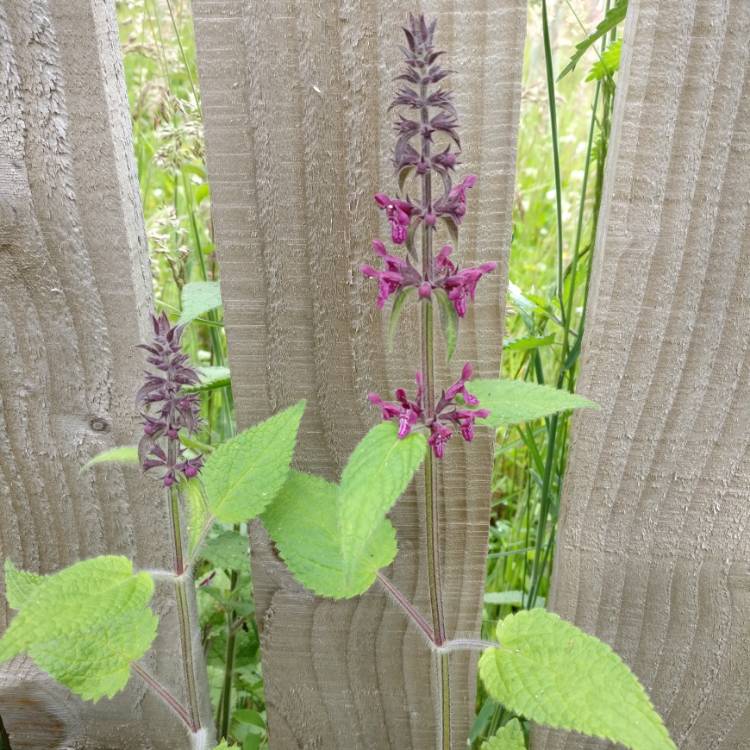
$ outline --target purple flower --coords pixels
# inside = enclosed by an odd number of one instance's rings
[[[435,205],[435,211],[438,215],[450,218],[457,226],[460,225],[466,212],[466,192],[469,188],[473,187],[477,180],[476,175],[467,175],[462,182],[452,187],[447,195],[440,199]]]
[[[380,408],[383,421],[394,420],[398,422],[398,435],[402,440],[418,425],[424,426],[429,432],[428,442],[436,458],[443,458],[446,444],[456,431],[468,442],[473,441],[475,419],[489,416],[489,411],[485,409],[465,409],[463,405],[476,406],[480,403],[477,398],[467,390],[466,384],[472,376],[472,368],[469,362],[463,366],[461,377],[443,393],[431,412],[424,403],[424,387],[422,373],[416,373],[417,392],[414,399],[409,399],[404,389],[400,388],[395,391],[395,401],[384,401],[377,393],[371,393],[367,396],[371,403]],[[456,404],[456,399],[460,395],[463,403]]]
[[[477,285],[482,276],[495,270],[498,264],[494,262],[487,262],[475,267],[471,267],[461,270],[453,262],[450,257],[454,248],[450,245],[444,245],[435,258],[435,275],[432,283],[433,287],[443,289],[452,303],[459,317],[465,317],[468,299],[474,300]]]
[[[384,259],[385,270],[380,271],[370,265],[361,266],[361,271],[366,277],[378,279],[379,285],[379,291],[376,305],[382,309],[388,297],[406,287],[421,284],[421,277],[418,271],[413,267],[409,261],[388,254],[384,245],[381,240],[374,240],[372,246],[375,253]]]
[[[403,244],[406,240],[411,219],[416,209],[411,203],[398,199],[394,199],[383,193],[377,193],[374,198],[379,207],[385,210],[389,222],[391,226],[391,231],[392,241],[396,244]]]
[[[149,353],[147,359],[161,374],[146,372],[144,385],[137,392],[136,401],[143,409],[143,435],[139,443],[139,455],[144,472],[158,468],[163,470],[160,478],[165,487],[172,486],[181,474],[188,478],[196,476],[202,467],[203,460],[201,456],[187,459],[178,435],[181,428],[192,434],[200,427],[200,401],[197,394],[186,394],[182,392],[183,386],[196,384],[199,380],[197,372],[187,364],[189,358],[182,351],[180,341],[183,329],[179,326],[172,327],[165,313],[158,317],[152,316],[155,335],[150,344],[139,346]]]
[[[476,287],[482,276],[495,270],[497,263],[493,262],[486,262],[477,267],[470,267],[448,276],[443,279],[441,285],[445,290],[459,317],[464,317],[467,309],[467,299],[475,300]]]

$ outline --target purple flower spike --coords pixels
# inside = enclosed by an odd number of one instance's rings
[[[386,215],[391,226],[391,236],[394,244],[403,244],[406,240],[411,219],[416,209],[412,204],[406,201],[391,198],[387,195],[382,193],[377,193],[374,198],[379,207],[386,211]]]
[[[184,449],[178,437],[180,429],[184,429],[189,433],[194,433],[200,426],[200,401],[198,395],[181,393],[183,386],[196,384],[199,380],[197,372],[187,364],[189,358],[182,352],[180,343],[182,327],[172,327],[166,314],[152,318],[155,336],[150,344],[139,346],[149,353],[147,360],[162,374],[146,373],[144,385],[139,390],[135,400],[143,409],[143,435],[139,443],[139,454],[143,471],[159,468],[164,469],[160,478],[164,486],[169,487],[177,482],[179,473],[190,479],[197,475],[203,464],[202,456],[188,459],[184,458]]]

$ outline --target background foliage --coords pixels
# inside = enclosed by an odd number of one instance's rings
[[[546,7],[538,0],[531,0],[525,57],[505,341],[498,340],[498,357],[503,353],[502,375],[574,390],[594,237],[600,197],[619,50],[614,31],[606,34],[586,51],[575,69],[556,82],[579,43],[595,30],[605,11],[604,0],[551,0]],[[120,0],[117,5],[141,189],[158,307],[189,323],[184,342],[193,362],[211,369],[226,367],[226,346],[217,292],[218,268],[214,253],[192,25],[188,0]],[[544,605],[548,591],[561,486],[567,455],[569,417],[561,416],[499,431],[493,480],[493,504],[484,616],[485,637],[490,637],[499,619],[512,612]],[[262,674],[243,525],[217,525],[206,550],[199,571],[199,601],[202,631],[219,731],[249,750],[267,747]],[[233,435],[233,410],[226,370],[206,370],[216,386],[204,390],[203,409],[207,426],[196,447],[202,450]],[[480,689],[472,739],[476,747],[513,716]]]

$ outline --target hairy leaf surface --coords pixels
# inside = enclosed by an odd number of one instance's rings
[[[632,750],[677,750],[643,687],[617,654],[607,645],[544,609],[533,609],[508,616],[497,626],[497,638],[501,646],[484,652],[479,663],[480,676],[491,696],[516,713],[540,723],[618,742]]]
[[[134,574],[130,560],[117,556],[103,556],[79,562],[53,575],[38,576],[17,570],[11,563],[5,566],[6,586],[9,604],[20,610],[0,640],[0,661],[5,661],[25,651],[42,669],[82,698],[95,701],[105,696],[112,697],[128,683],[131,662],[141,658],[148,650],[156,634],[158,619],[148,607],[155,585],[147,573]]]
[[[262,513],[284,484],[289,475],[289,469],[295,446],[300,422],[305,408],[305,402],[301,401],[293,406],[246,430],[218,447],[206,460],[201,475],[207,498],[208,509],[218,519],[226,523],[239,523]]]
[[[481,750],[525,750],[526,746],[523,730],[520,721],[514,718],[499,729],[493,737],[483,743]]]
[[[582,408],[599,409],[597,404],[583,397],[550,387],[513,379],[475,379],[468,384],[469,391],[476,395],[480,402],[479,407],[489,409],[491,413],[487,418],[481,421],[496,428],[505,425],[515,424],[533,420],[567,410]]]
[[[384,422],[371,430],[354,450],[343,472],[339,486],[315,476],[295,471],[262,518],[282,557],[293,574],[309,589],[320,595],[335,598],[349,598],[365,592],[374,582],[377,571],[391,563],[397,552],[395,530],[385,515],[405,489],[424,458],[427,443],[423,435],[414,433],[402,440],[398,438],[396,425]]]

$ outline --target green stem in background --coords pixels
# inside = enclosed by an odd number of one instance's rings
[[[554,75],[546,0],[542,0],[542,21],[544,45],[548,100],[552,141],[556,202],[557,246],[557,294],[560,305],[563,329],[567,329],[567,323],[564,298],[563,243],[562,192],[556,105],[555,79]]]
[[[226,644],[224,677],[219,708],[218,739],[228,738],[230,724],[232,701],[232,686],[236,648],[236,637],[237,631],[234,625],[235,611],[230,608],[227,613],[226,623],[227,627],[227,640]],[[237,588],[239,576],[237,571],[232,571],[230,579],[230,596]],[[239,532],[239,527],[235,525],[235,530]]]
[[[9,737],[2,721],[2,717],[0,715],[0,750],[12,750]]]

